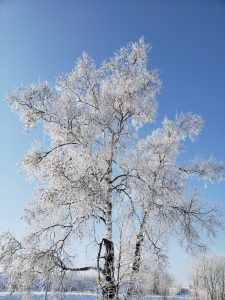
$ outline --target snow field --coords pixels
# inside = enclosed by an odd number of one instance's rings
[[[92,294],[82,293],[67,293],[63,296],[56,295],[58,296],[52,298],[52,294],[48,294],[47,298],[48,300],[53,299],[62,300],[60,299],[71,300],[96,300],[98,299],[96,295]],[[143,299],[146,300],[195,300],[195,298],[191,297],[170,296],[165,297],[163,296],[147,296]],[[21,298],[21,293],[15,293],[12,295],[7,294],[9,293],[2,293],[4,292],[0,293],[0,299],[3,300],[20,300]],[[44,300],[45,298],[45,294],[43,293],[33,293],[32,298],[28,298],[28,299],[37,300]]]

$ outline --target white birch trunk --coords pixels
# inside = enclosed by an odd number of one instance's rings
[[[112,241],[112,205],[111,201],[107,201],[105,209],[105,221],[106,225],[105,234],[105,239],[110,240],[108,241]]]
[[[105,249],[105,253],[104,257],[105,261],[104,267],[105,279],[105,284],[102,289],[103,297],[104,300],[113,299],[115,298],[116,292],[116,288],[114,274],[114,247],[112,239],[112,165],[114,150],[113,152],[114,142],[114,136],[112,136],[111,154],[108,163],[108,168],[107,173],[105,179],[107,183],[107,190],[105,208],[105,235],[103,241],[103,242]]]

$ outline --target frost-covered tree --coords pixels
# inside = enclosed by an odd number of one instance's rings
[[[201,298],[203,294],[210,300],[221,300],[225,299],[225,255],[205,255],[197,258],[193,261],[192,266],[192,283],[197,295]]]
[[[30,227],[30,232],[20,241],[8,232],[1,235],[0,261],[9,279],[11,291],[26,291],[31,289],[34,281],[38,279],[46,284],[51,283],[51,289],[63,290],[63,282],[69,273],[79,271],[96,271],[97,281],[104,299],[118,298],[121,290],[126,299],[140,290],[142,278],[141,270],[148,256],[155,255],[160,259],[164,259],[167,240],[171,233],[176,233],[185,246],[192,248],[203,247],[201,234],[214,235],[220,223],[217,208],[213,206],[208,207],[200,198],[198,189],[194,187],[196,178],[208,183],[224,179],[224,165],[211,158],[204,160],[198,157],[186,163],[177,160],[184,149],[184,143],[188,138],[193,142],[202,129],[203,121],[199,116],[189,113],[177,116],[174,121],[164,118],[161,127],[152,131],[144,138],[139,137],[141,127],[154,121],[157,107],[156,96],[160,87],[158,71],[147,71],[147,58],[148,46],[141,40],[120,49],[113,57],[104,62],[100,68],[96,68],[94,62],[85,54],[77,61],[72,72],[58,78],[54,87],[47,82],[20,88],[8,96],[8,101],[12,109],[18,114],[27,131],[41,123],[45,137],[44,142],[36,142],[21,163],[21,167],[37,185],[34,198],[24,213],[24,219]],[[87,251],[91,263],[80,265],[83,260],[84,244],[88,244]]]
[[[143,266],[143,282],[142,284],[144,293],[148,295],[159,295],[166,296],[169,294],[170,290],[172,287],[174,280],[172,276],[168,271],[167,266],[166,266],[160,262],[156,261],[147,260],[145,263],[145,266]]]

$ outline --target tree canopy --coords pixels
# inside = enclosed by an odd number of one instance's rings
[[[184,149],[186,140],[194,141],[202,130],[203,122],[200,116],[190,113],[177,115],[175,120],[164,119],[161,126],[153,130],[144,138],[140,137],[140,127],[155,121],[157,107],[156,96],[160,89],[161,82],[157,70],[147,71],[147,55],[149,46],[142,40],[122,48],[97,68],[92,60],[85,54],[77,61],[71,73],[58,77],[55,86],[45,81],[28,87],[22,87],[8,95],[8,103],[19,116],[26,131],[42,123],[43,133],[47,138],[42,142],[35,142],[24,158],[20,165],[30,179],[34,179],[37,185],[34,198],[25,210],[23,218],[29,225],[30,231],[20,242],[8,232],[1,235],[0,261],[9,277],[11,291],[21,290],[25,291],[30,290],[37,279],[45,283],[50,283],[53,290],[64,290],[64,281],[70,272],[94,270],[97,275],[104,299],[118,299],[120,290],[124,292],[124,298],[128,299],[133,294],[141,291],[141,283],[142,269],[148,256],[160,260],[165,260],[167,243],[170,234],[176,234],[182,243],[190,249],[205,247],[202,238],[205,233],[213,237],[220,225],[220,210],[214,205],[209,206],[201,199],[195,178],[207,183],[224,180],[224,165],[211,157],[205,160],[198,156],[187,162],[178,159]],[[87,252],[95,251],[87,265],[81,265],[83,251],[78,246],[81,242],[89,246]]]

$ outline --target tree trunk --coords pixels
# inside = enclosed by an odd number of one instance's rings
[[[140,266],[141,246],[143,240],[143,236],[142,234],[138,234],[137,237],[137,241],[136,241],[134,257],[132,267],[131,276],[128,285],[126,296],[125,300],[131,299],[132,296],[134,292],[135,288],[135,275],[139,273]]]
[[[103,297],[104,300],[113,299],[115,298],[116,292],[116,287],[114,277],[114,247],[113,242],[107,239],[103,239],[103,243],[105,248],[105,257],[104,271],[105,283],[102,289],[102,293]]]
[[[106,200],[104,212],[105,212],[105,236],[102,241],[103,245],[105,249],[104,258],[104,267],[103,271],[104,275],[104,283],[102,287],[102,296],[104,300],[115,299],[116,295],[116,288],[114,272],[114,247],[112,239],[112,165],[115,148],[114,134],[112,134],[111,151],[110,158],[108,161],[108,167],[105,179],[106,180],[107,188]]]
[[[107,172],[106,181],[108,186],[107,193],[107,200],[105,206],[105,226],[106,224],[105,233],[105,238],[103,238],[103,244],[105,249],[104,260],[104,280],[105,282],[102,288],[102,295],[104,300],[113,299],[115,299],[116,293],[116,287],[114,273],[114,245],[112,239],[112,184],[111,179],[112,173],[112,169],[113,149],[111,152],[111,157],[108,163],[108,168]]]
[[[144,229],[148,213],[146,210],[145,212],[140,225],[139,232],[137,235],[136,241],[134,254],[132,266],[131,274],[125,298],[126,300],[131,299],[132,295],[134,292],[135,288],[134,283],[135,285],[135,277],[139,272],[140,268],[141,256],[141,245],[142,247]]]
[[[104,277],[104,281],[105,281],[102,287],[102,295],[104,300],[113,299],[115,298],[116,292],[116,288],[114,274],[114,246],[112,240],[112,206],[111,202],[108,201],[106,205],[105,212],[105,221],[106,225],[105,238],[103,238],[102,243],[105,249],[104,258],[104,267],[103,271]]]

